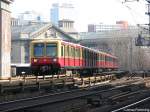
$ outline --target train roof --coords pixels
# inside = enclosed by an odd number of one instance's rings
[[[65,41],[59,38],[49,38],[47,39],[37,39],[32,41],[32,43],[43,42],[48,42],[52,41],[50,42],[54,41],[52,42],[59,41],[60,41],[66,44],[73,45],[71,46],[81,47],[85,49],[89,49],[88,50],[100,53],[104,55],[106,55],[113,58],[117,58],[117,57],[111,54],[101,51],[97,50],[87,47],[84,46],[79,44]]]

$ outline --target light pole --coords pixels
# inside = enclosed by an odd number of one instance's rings
[[[148,12],[146,13],[149,17],[149,25],[148,23],[149,27],[149,36],[150,34],[150,0],[146,0],[148,3]]]
[[[132,65],[133,59],[132,61],[133,48],[132,41],[133,43],[132,35],[130,38],[130,64],[129,62],[130,66],[130,72],[132,75]]]

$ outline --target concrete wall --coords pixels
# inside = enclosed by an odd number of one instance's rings
[[[12,45],[11,58],[11,62],[14,63],[20,63],[21,61],[21,54],[20,41],[12,41]]]
[[[30,42],[26,40],[20,40],[14,41],[13,39],[12,43],[12,47],[11,58],[11,60],[12,58],[11,63],[29,63],[30,61],[30,60],[29,57],[30,59],[29,55],[30,57],[29,50],[29,46]]]
[[[10,12],[5,11],[7,10],[1,10],[0,8],[0,78],[6,78],[10,77],[10,60],[11,44],[11,27],[10,29],[11,25],[10,16]]]

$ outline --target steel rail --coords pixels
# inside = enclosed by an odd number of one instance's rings
[[[145,98],[136,102],[133,103],[125,106],[121,108],[111,111],[112,112],[119,112],[131,107],[132,107],[145,102],[150,100],[150,97],[146,97],[148,98]]]
[[[115,87],[104,90],[95,91],[91,91],[87,89],[86,88],[84,92],[83,88],[82,90],[78,90],[73,92],[73,91],[64,92],[60,93],[52,94],[41,96],[36,97],[32,98],[22,99],[8,102],[0,103],[0,112],[7,112],[20,110],[29,108],[34,107],[40,106],[48,104],[61,103],[59,102],[69,101],[71,100],[80,98],[88,96],[95,95],[100,93],[109,91],[125,87],[130,86],[128,85],[123,85],[121,86]]]

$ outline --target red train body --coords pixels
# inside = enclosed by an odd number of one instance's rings
[[[114,56],[110,54],[98,51],[82,46],[81,45],[63,41],[62,40],[54,39],[48,39],[44,40],[40,40],[32,41],[31,44],[31,50],[30,48],[31,54],[31,68],[34,74],[38,75],[57,74],[68,71],[78,72],[79,74],[84,75],[96,73],[100,72],[100,71],[117,69],[118,67],[117,61],[117,57]]]

